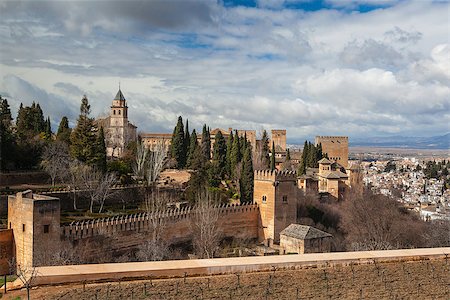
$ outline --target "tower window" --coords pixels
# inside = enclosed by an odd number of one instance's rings
[[[283,203],[287,203],[287,195],[283,195],[282,199]]]
[[[113,109],[113,115],[117,114],[116,113],[115,109],[114,111]]]
[[[25,224],[22,224],[22,231],[25,232]]]
[[[121,111],[119,109],[118,114],[121,115]]]
[[[267,196],[262,196],[262,203],[266,203],[267,199]]]
[[[49,233],[49,225],[44,225],[44,233]]]

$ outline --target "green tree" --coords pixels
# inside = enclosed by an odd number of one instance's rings
[[[14,165],[14,155],[16,146],[14,137],[12,129],[12,118],[10,108],[8,101],[0,96],[0,169],[2,170],[10,168]]]
[[[251,147],[246,147],[246,150],[244,154],[240,182],[241,202],[253,202],[254,177],[252,158],[252,151]]]
[[[60,141],[64,142],[69,145],[70,144],[70,140],[71,128],[70,130],[69,125],[68,118],[65,116],[63,116],[60,123],[57,131],[56,138],[59,142]]]
[[[87,96],[83,96],[80,107],[80,114],[78,119],[77,124],[71,134],[71,143],[70,150],[72,157],[82,162],[92,165],[94,158],[96,149],[97,141],[97,137],[96,133],[97,129],[94,123],[94,119],[89,117],[90,111],[90,107]]]
[[[181,115],[178,118],[177,125],[175,126],[171,147],[171,156],[176,160],[178,169],[182,169],[185,167],[186,161],[185,143],[184,140],[185,138],[183,122]]]
[[[193,163],[195,155],[195,152],[198,147],[197,135],[195,130],[194,128],[190,137],[189,152],[187,156],[187,166],[188,168],[192,168]]]
[[[313,143],[309,143],[308,147],[307,162],[307,167],[313,168],[317,167],[317,161],[318,163],[317,157],[316,148]]]
[[[301,175],[306,174],[306,170],[307,166],[306,163],[308,155],[308,142],[305,140],[302,152],[301,160],[300,161],[298,171],[298,175]]]
[[[269,140],[268,135],[266,130],[264,130],[263,133],[261,141],[262,147],[262,154],[264,158],[265,156],[266,166],[267,168],[271,167],[269,165],[270,162],[269,157]]]
[[[272,144],[272,151],[270,159],[270,168],[272,171],[275,170],[275,165],[276,167],[275,160],[275,145],[273,141]]]
[[[234,136],[232,148],[230,160],[230,170],[232,177],[236,177],[236,168],[241,161],[241,150],[240,139],[238,134],[236,130],[235,135],[236,136]]]
[[[227,140],[226,159],[226,173],[230,179],[232,177],[231,160],[233,144],[234,137],[233,136],[233,132],[231,131],[229,136]]]
[[[100,127],[96,142],[96,146],[95,155],[93,161],[93,163],[99,171],[105,173],[107,169],[107,161],[106,148],[104,132],[103,127]]]
[[[48,141],[51,140],[53,132],[52,133],[50,118],[49,116],[45,121],[45,129],[43,133],[43,139]]]
[[[187,161],[189,153],[190,142],[189,124],[188,119],[186,119],[186,123],[184,133],[185,133],[184,142],[184,153],[186,164],[184,165],[187,165]]]
[[[286,157],[286,161],[290,161],[291,160],[290,151],[288,147]]]
[[[209,161],[211,158],[211,143],[209,130],[207,128],[206,123],[203,127],[202,132],[201,147],[203,158],[205,162]]]
[[[226,142],[221,132],[219,130],[218,132],[215,136],[215,141],[213,149],[213,160],[217,165],[218,176],[223,179],[226,171],[226,165],[227,147]]]

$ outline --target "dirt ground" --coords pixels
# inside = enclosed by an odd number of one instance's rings
[[[306,268],[294,270],[275,270],[271,272],[247,273],[205,277],[194,277],[170,279],[129,281],[102,283],[92,283],[56,286],[37,287],[31,290],[31,299],[185,299],[244,299],[248,300],[271,299],[450,299],[450,263],[447,259],[440,260],[387,263],[374,263],[366,265],[357,265],[314,268]],[[26,290],[8,292],[2,299],[26,299]]]

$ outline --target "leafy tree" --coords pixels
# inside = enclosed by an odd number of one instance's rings
[[[190,134],[190,138],[189,151],[187,157],[187,166],[188,168],[192,168],[194,160],[195,154],[196,149],[200,146],[198,146],[197,135],[195,129],[193,129],[191,136]]]
[[[202,153],[204,161],[206,162],[210,160],[211,158],[211,143],[209,130],[207,129],[206,124],[203,127],[202,131],[201,148]]]
[[[185,154],[184,154],[186,161],[186,166],[187,164],[188,155],[189,153],[190,141],[189,124],[188,119],[186,119],[185,133],[184,144],[184,150]]]
[[[268,169],[269,167],[269,161],[270,163],[269,156],[269,140],[268,135],[266,130],[264,130],[263,133],[261,141],[262,147],[262,151],[263,155],[266,159],[266,165]]]
[[[272,143],[272,151],[270,159],[270,168],[272,171],[275,170],[275,146],[273,141]]]
[[[213,152],[213,161],[217,164],[217,168],[218,174],[220,178],[223,178],[225,174],[226,164],[227,147],[226,142],[221,132],[220,131],[215,135],[215,140]]]
[[[3,170],[14,165],[14,150],[16,146],[12,129],[12,118],[10,108],[8,101],[0,96],[0,169]]]
[[[251,147],[246,147],[246,150],[244,154],[240,182],[241,202],[249,202],[253,201],[254,176],[252,158],[252,151]]]
[[[302,152],[302,156],[299,164],[298,175],[301,175],[306,174],[306,169],[307,167],[306,162],[308,154],[308,144],[306,140],[305,140]]]
[[[65,142],[66,144],[70,144],[70,140],[71,128],[70,130],[69,125],[68,118],[65,116],[63,116],[59,125],[56,136],[56,139],[59,141]]]
[[[52,134],[52,132],[50,118],[49,116],[45,121],[45,129],[43,133],[43,139],[48,141],[51,140],[53,132]]]
[[[233,142],[234,141],[233,132],[231,131],[229,136],[227,140],[226,160],[226,173],[230,179],[232,177],[231,158],[232,154]]]
[[[183,121],[181,116],[178,117],[177,125],[175,126],[171,147],[171,156],[176,160],[178,169],[182,169],[185,167],[186,161],[185,141],[184,143],[185,136],[184,131]]]
[[[94,160],[94,164],[97,168],[97,169],[103,173],[105,173],[107,169],[107,161],[106,148],[104,132],[103,127],[100,127],[99,133],[97,137],[95,155]]]
[[[234,136],[233,142],[230,160],[230,170],[232,177],[236,177],[236,169],[237,165],[241,162],[241,150],[240,139],[238,134],[236,130],[235,134],[235,138]]]
[[[94,119],[89,117],[90,111],[90,107],[88,99],[85,95],[82,99],[80,107],[80,114],[78,119],[77,124],[71,134],[71,144],[70,149],[72,157],[82,162],[92,165],[95,154],[97,142],[96,130],[98,130],[94,124]]]

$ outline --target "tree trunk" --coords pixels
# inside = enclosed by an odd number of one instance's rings
[[[91,198],[90,205],[90,213],[93,213],[93,202],[94,202]]]
[[[73,206],[74,210],[77,210],[76,199],[76,192],[74,188],[73,191]]]
[[[101,201],[101,205],[99,210],[98,213],[101,213],[103,208],[104,204],[105,201],[103,201],[105,200]]]

